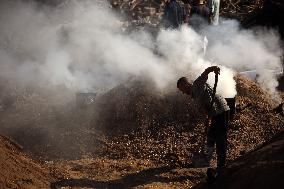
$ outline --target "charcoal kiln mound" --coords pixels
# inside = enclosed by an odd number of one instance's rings
[[[259,189],[274,188],[280,188],[284,186],[283,176],[284,174],[284,137],[284,130],[273,137],[270,141],[242,157],[237,159],[233,162],[225,169],[217,180],[213,184],[202,183],[192,188],[195,189],[204,189],[208,188],[213,189],[217,188],[219,189],[228,188],[232,189],[243,188]]]

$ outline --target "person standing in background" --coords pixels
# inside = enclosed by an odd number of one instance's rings
[[[191,15],[189,21],[190,19],[189,24],[198,32],[200,32],[203,28],[209,24],[210,18],[210,11],[204,0],[194,0],[193,3],[192,8],[190,14]]]
[[[209,23],[213,25],[218,25],[219,23],[219,12],[220,4],[220,0],[208,0],[208,5],[210,12],[210,18]]]
[[[176,29],[180,27],[184,22],[185,18],[186,17],[184,8],[175,0],[168,0],[165,5],[163,19],[163,23],[165,28],[169,28]]]

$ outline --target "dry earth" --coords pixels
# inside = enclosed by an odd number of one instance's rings
[[[45,166],[40,164],[34,160],[33,160],[25,154],[19,151],[19,147],[17,144],[13,143],[6,137],[0,136],[0,188],[35,188],[33,189],[40,188],[47,188],[50,182],[54,181],[51,175],[49,170]]]
[[[220,179],[217,179],[213,184],[201,183],[197,185],[194,189],[204,189],[208,188],[215,189],[215,188],[222,189],[228,188],[232,189],[245,188],[257,189],[276,188],[283,188],[284,184],[283,178],[284,172],[284,133],[283,131],[278,134],[270,141],[247,154],[233,162],[226,168],[220,177]]]

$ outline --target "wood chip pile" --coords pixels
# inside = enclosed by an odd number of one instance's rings
[[[231,0],[227,1],[221,0],[221,4],[220,11],[222,16],[231,18],[235,18],[242,21],[251,14],[260,10],[263,8],[265,0]]]
[[[126,156],[130,158],[142,158],[165,163],[188,164],[194,153],[199,150],[204,136],[204,126],[205,120],[200,107],[191,98],[176,91],[167,93],[159,92],[147,82],[134,80],[116,87],[104,94],[98,96],[94,104],[84,108],[77,108],[74,95],[66,89],[60,87],[51,91],[40,89],[23,89],[15,87],[12,83],[5,82],[1,83],[0,103],[1,133],[12,138],[26,150],[44,159],[69,158],[78,158],[86,154],[108,156],[112,158],[122,158]],[[229,158],[232,159],[266,141],[284,127],[284,117],[271,111],[276,105],[267,93],[256,84],[244,78],[237,77],[237,88],[238,92],[237,103],[242,111],[236,114],[231,123],[229,131]]]
[[[119,158],[128,157],[148,159],[165,163],[184,164],[191,163],[192,156],[200,149],[204,136],[204,118],[197,104],[191,99],[185,96],[175,92],[167,95],[156,93],[152,90],[138,83],[131,87],[121,86],[115,88],[107,94],[108,104],[104,103],[102,97],[100,101],[106,109],[101,112],[101,119],[104,120],[106,133],[110,135],[110,139],[107,143],[104,154],[114,158]],[[284,128],[284,121],[283,116],[272,111],[275,105],[269,94],[262,90],[257,84],[239,76],[236,78],[237,82],[238,97],[237,95],[238,112],[231,121],[228,134],[229,144],[229,159],[232,160],[246,152],[251,150],[269,139],[275,134]],[[111,116],[115,113],[116,117]]]
[[[67,89],[61,86],[52,89],[27,87],[25,88],[14,83],[0,78],[0,133],[9,137],[22,146],[23,146],[24,151],[29,152],[41,159],[53,159],[64,158],[68,159],[78,158],[86,154],[94,153],[99,145],[100,137],[90,129],[90,125],[93,118],[93,108],[85,109],[78,108],[76,104],[74,92]]]
[[[143,25],[154,26],[152,27],[160,26],[165,4],[165,0],[148,0],[144,1],[140,0],[109,0],[109,1],[113,8],[122,13],[131,17],[130,25],[140,26]],[[229,18],[234,18],[242,21],[248,17],[252,14],[261,10],[264,6],[265,0],[228,0],[230,1],[221,0],[220,13],[221,16]],[[191,8],[193,5],[191,0],[184,0],[182,1],[178,1],[189,13]],[[278,0],[272,0],[273,3],[278,3]]]
[[[110,3],[114,9],[121,13],[130,17],[131,19],[127,22],[130,22],[129,25],[134,26],[145,26],[156,27],[160,25],[161,23],[161,19],[162,17],[165,4],[165,0],[143,0],[145,1],[139,0],[109,0]],[[183,5],[185,4],[181,1],[178,1]]]
[[[142,26],[153,27],[155,28],[161,26],[161,20],[163,13],[166,0],[108,0],[108,1],[113,9],[130,19],[124,22],[127,27],[131,26],[132,27]],[[277,7],[280,9],[284,9],[284,4],[282,0],[221,0],[220,5],[220,15],[224,17],[237,19],[241,21],[241,22],[252,16],[253,17],[257,14],[262,10],[265,5],[267,7],[272,6]],[[34,0],[36,1],[50,5],[63,6],[72,0]],[[193,0],[177,0],[185,8],[188,13],[190,10],[193,5]],[[104,0],[97,0],[96,3],[100,3]]]

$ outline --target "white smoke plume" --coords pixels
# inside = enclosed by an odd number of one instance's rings
[[[280,57],[282,53],[280,49],[279,40],[275,32],[255,33],[249,30],[241,30],[236,21],[227,20],[218,26],[205,28],[202,34],[197,33],[189,27],[185,26],[177,30],[161,30],[156,40],[148,32],[138,31],[130,33],[123,33],[122,18],[112,12],[108,4],[96,3],[99,1],[81,1],[71,0],[57,8],[41,7],[31,2],[13,1],[1,2],[0,7],[0,76],[18,81],[23,84],[52,86],[57,85],[63,85],[75,91],[94,91],[101,88],[110,88],[126,80],[131,76],[144,76],[149,78],[160,88],[176,85],[176,81],[180,76],[190,75],[193,80],[207,67],[211,65],[221,65],[221,72],[217,91],[227,97],[231,97],[236,94],[235,83],[233,76],[235,71],[250,69],[262,70],[269,69],[277,69],[281,67]],[[264,85],[269,83],[268,88],[275,88],[277,81],[270,75],[265,73],[265,78],[269,78],[269,82],[264,82]],[[209,41],[205,58],[204,56],[203,41],[205,34]],[[208,82],[213,85],[214,81],[213,73]],[[160,53],[154,53],[155,48]]]
[[[263,88],[267,90],[278,99],[276,89],[278,85],[277,77],[274,73],[283,71],[283,66],[281,63],[281,58],[283,54],[283,50],[281,46],[281,41],[277,32],[274,30],[262,28],[257,28],[254,30],[249,30],[241,29],[239,23],[233,20],[226,20],[221,23],[220,27],[209,27],[204,32],[209,38],[211,42],[207,52],[208,56],[213,58],[222,65],[229,67],[237,71],[246,71],[253,70],[259,76],[257,80]]]

